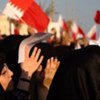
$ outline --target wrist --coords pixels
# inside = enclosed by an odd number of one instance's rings
[[[30,80],[32,76],[32,74],[27,73],[29,72],[22,71],[20,78],[22,78]]]
[[[26,80],[28,81],[20,79],[19,80],[17,88],[25,91],[29,91],[30,83],[30,81]]]
[[[30,83],[32,81],[30,79],[22,78],[20,78],[20,81]]]
[[[21,76],[19,79],[18,85],[17,88],[23,90],[28,91],[30,86],[31,80],[31,79],[27,77],[28,78],[24,77]]]

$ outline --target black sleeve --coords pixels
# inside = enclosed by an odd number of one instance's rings
[[[0,86],[0,100],[5,100],[4,95],[4,91],[1,85]]]
[[[29,100],[29,92],[23,90],[17,89],[16,90],[9,92],[6,93],[5,96],[6,99],[4,100]],[[0,100],[1,100],[1,99],[0,98]]]

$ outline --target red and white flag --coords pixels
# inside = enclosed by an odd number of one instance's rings
[[[24,14],[24,16],[22,18],[26,23],[32,27],[37,29],[39,33],[40,32],[44,32],[47,27],[49,23],[49,18],[48,17],[43,11],[40,7],[36,2],[33,2],[31,6],[30,5],[29,10],[28,8]]]
[[[58,19],[58,22],[61,28],[65,29],[66,32],[69,32],[69,29],[65,21],[62,17],[61,14]]]
[[[72,32],[72,36],[74,40],[78,39],[79,38],[85,38],[86,37],[85,34],[81,28],[74,22],[73,21],[71,28]]]
[[[96,40],[96,36],[97,30],[96,25],[94,25],[87,34],[87,38],[88,38],[92,40]]]
[[[9,0],[4,9],[2,13],[13,19],[18,20],[22,17],[24,13],[31,5],[33,1],[34,0]],[[27,2],[28,2],[28,3],[27,4]]]
[[[97,10],[95,16],[94,17],[94,21],[98,24],[100,24],[100,10]]]
[[[14,31],[14,35],[19,35],[20,34],[19,29],[15,27]]]
[[[20,19],[20,21],[25,23],[29,26],[34,28],[39,32],[44,32],[47,27],[49,22],[49,18],[48,17],[38,4],[33,0],[9,0],[9,1],[6,5],[6,6],[3,11],[3,15],[4,14],[11,18],[19,21]]]

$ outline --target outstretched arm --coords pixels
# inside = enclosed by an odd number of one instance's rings
[[[42,77],[40,78],[40,81],[43,80],[42,82],[40,82],[40,84],[38,85],[38,100],[46,100],[47,94],[48,94],[48,91],[52,81],[53,80],[54,76],[60,64],[60,61],[59,62],[58,59],[53,57],[47,60],[47,63],[46,66],[43,72],[40,74],[40,77]],[[41,78],[43,78],[41,79]]]
[[[25,48],[25,59],[23,63],[21,63],[21,67],[22,71],[19,81],[18,86],[18,88],[23,89],[27,91],[29,88],[30,83],[29,85],[29,83],[31,79],[32,75],[36,70],[37,72],[37,70],[41,64],[43,60],[43,56],[40,56],[41,50],[42,49],[37,49],[39,48],[35,47],[30,57],[29,56],[29,48],[27,45]],[[23,85],[24,83],[24,87]]]

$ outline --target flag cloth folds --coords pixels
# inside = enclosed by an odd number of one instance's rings
[[[30,7],[33,1],[34,0],[9,0],[4,9],[2,13],[13,19],[18,20],[20,19],[18,18],[21,18],[26,10]],[[28,3],[27,4],[27,2],[28,2]]]
[[[93,26],[87,34],[87,37],[92,40],[96,40],[96,36],[97,30],[96,25],[93,25]]]
[[[94,17],[95,22],[98,24],[100,24],[100,10],[98,10],[97,9],[96,14]]]
[[[63,16],[59,15],[58,22],[58,23],[62,29],[63,28],[68,34],[69,30],[69,29],[66,22],[65,21],[62,17]]]
[[[33,1],[32,5],[28,8],[30,9],[25,10],[27,11],[25,12],[23,17],[22,18],[26,23],[32,27],[37,29],[39,33],[40,32],[43,32],[47,27],[49,23],[49,18],[48,17],[43,11],[37,3]]]
[[[9,0],[9,1],[6,5],[6,6],[3,11],[2,13],[13,19],[23,22],[29,26],[34,28],[39,32],[44,32],[47,27],[49,22],[49,18],[48,17],[38,4],[33,0]]]
[[[78,26],[74,21],[71,26],[72,34],[73,39],[75,40],[81,38],[85,38],[86,37],[84,32],[83,31],[80,26]]]

